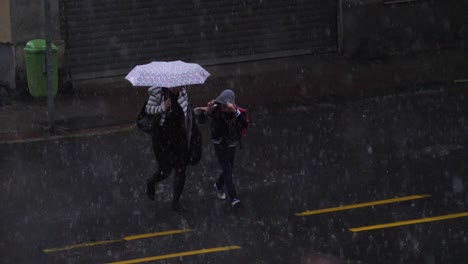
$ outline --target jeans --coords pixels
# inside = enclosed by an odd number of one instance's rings
[[[214,144],[214,148],[220,165],[222,170],[222,174],[221,174],[216,182],[218,189],[222,189],[225,186],[228,195],[231,201],[238,198],[233,181],[232,175],[233,171],[234,163],[234,158],[236,150],[236,146],[230,147],[224,144]]]

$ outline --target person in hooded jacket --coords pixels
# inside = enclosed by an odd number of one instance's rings
[[[187,127],[188,97],[185,88],[181,87],[170,88],[152,87],[149,90],[149,98],[145,109],[146,113],[153,115],[159,115],[159,123],[152,136],[152,141],[153,149],[158,165],[157,171],[153,175],[147,182],[147,195],[150,200],[155,200],[155,184],[170,176],[173,169],[175,173],[173,187],[173,192],[172,209],[178,211],[180,208],[179,200],[184,188],[186,177],[186,164],[188,145],[188,140],[186,128]]]
[[[235,106],[235,93],[228,89],[223,91],[217,98],[208,102],[207,107],[199,107],[195,108],[195,113],[199,115],[200,121],[199,123],[203,123],[206,117],[211,117],[211,135],[212,141],[222,172],[218,179],[213,185],[219,199],[226,200],[225,188],[233,208],[240,206],[240,200],[236,191],[232,178],[236,148],[240,141],[241,133],[241,129],[247,127],[247,122],[244,116]]]

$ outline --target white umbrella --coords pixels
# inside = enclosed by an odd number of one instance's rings
[[[153,86],[170,88],[179,86],[197,84],[202,84],[211,75],[199,65],[195,63],[187,63],[179,60],[177,61],[171,61],[167,62],[159,61],[152,62],[148,64],[135,66],[125,78],[135,86]]]

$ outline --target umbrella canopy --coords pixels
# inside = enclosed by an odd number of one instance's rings
[[[194,63],[187,63],[179,60],[177,61],[168,61],[170,62],[158,61],[152,62],[148,64],[135,66],[125,78],[135,86],[153,86],[170,88],[179,86],[197,84],[202,84],[210,75],[207,71],[198,64]]]

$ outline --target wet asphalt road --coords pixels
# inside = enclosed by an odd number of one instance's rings
[[[466,93],[443,90],[339,102],[312,102],[308,105],[286,105],[273,108],[255,108],[252,114],[253,124],[236,158],[235,179],[243,205],[240,211],[234,213],[226,202],[216,200],[211,187],[219,172],[212,147],[206,143],[202,163],[188,170],[187,184],[181,201],[185,209],[182,213],[171,212],[172,176],[157,187],[157,202],[146,199],[144,183],[155,167],[148,137],[135,130],[100,136],[70,138],[61,140],[0,145],[1,178],[0,263],[104,263],[238,245],[238,249],[166,259],[148,263],[359,263],[443,263],[468,264],[468,217],[464,217],[353,233],[350,228],[468,212]],[[429,194],[426,198],[300,217],[294,214],[305,211],[416,195]],[[191,230],[183,233],[121,242],[127,236],[172,230]],[[41,250],[117,239],[109,243],[46,253]],[[202,127],[205,143],[209,140],[207,127]]]

